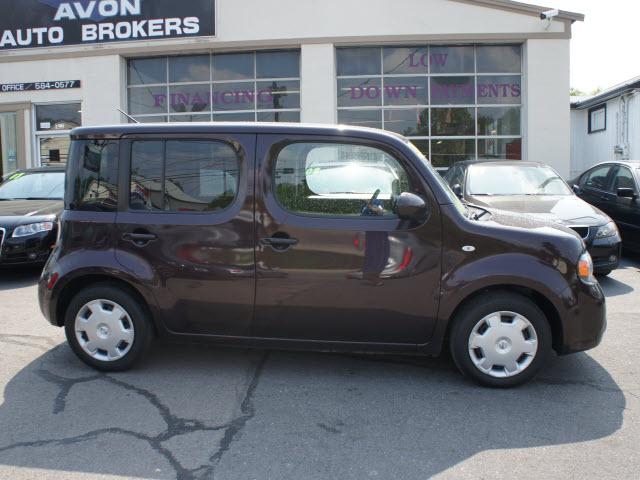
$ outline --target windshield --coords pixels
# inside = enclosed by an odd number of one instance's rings
[[[0,186],[0,200],[25,199],[58,199],[62,200],[64,196],[64,192],[65,172],[46,172],[28,173],[20,172],[9,176]]]
[[[467,194],[473,195],[572,195],[571,191],[567,185],[552,168],[546,166],[530,165],[490,165],[476,164],[469,167],[467,175]]]
[[[451,202],[460,213],[465,214],[467,213],[467,209],[458,197],[454,193],[449,185],[443,177],[436,171],[428,160],[421,151],[410,142],[407,143],[410,147],[422,161],[426,168],[432,172],[433,176],[440,184],[443,188],[445,192],[448,196]]]

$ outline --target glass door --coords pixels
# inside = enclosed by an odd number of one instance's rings
[[[12,112],[0,113],[0,178],[18,169],[17,160],[17,113]]]

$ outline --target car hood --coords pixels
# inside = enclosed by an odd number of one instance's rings
[[[0,224],[22,224],[31,219],[42,217],[58,216],[63,209],[63,200],[8,200],[6,201],[0,201]]]
[[[610,221],[609,217],[598,209],[587,203],[575,195],[547,196],[507,195],[503,196],[467,196],[466,201],[479,206],[522,214],[526,214],[541,220],[558,223],[569,226],[598,226],[606,224]]]

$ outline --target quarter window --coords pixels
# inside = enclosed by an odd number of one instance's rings
[[[239,158],[237,152],[227,143],[196,140],[172,140],[168,141],[135,141],[132,146],[131,171],[130,208],[134,210],[181,212],[212,212],[224,210],[232,204],[237,194],[239,182]]]
[[[349,144],[321,143],[296,143],[288,145],[280,151],[276,159],[274,180],[276,196],[280,204],[289,211],[300,214],[343,217],[393,218],[392,205],[394,198],[401,193],[411,189],[408,174],[397,160],[389,154],[374,147]]]
[[[72,198],[69,208],[73,210],[113,212],[117,210],[118,192],[118,172],[119,142],[111,140],[83,140],[73,142],[71,149],[71,162],[73,167],[69,171],[74,172],[76,176],[70,176],[67,181],[68,189]]]

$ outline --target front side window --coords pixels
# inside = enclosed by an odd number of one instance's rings
[[[467,190],[470,195],[528,195],[532,196],[545,195],[571,195],[571,190],[552,168],[544,166],[538,166],[486,165],[478,164],[469,166],[467,176]]]
[[[130,209],[135,210],[178,212],[214,212],[224,210],[232,204],[236,197],[239,185],[240,161],[238,154],[229,144],[215,141],[189,140],[171,140],[167,141],[133,141],[131,152]]]
[[[611,167],[610,165],[605,165],[603,166],[597,167],[588,172],[581,177],[580,184],[581,187],[586,187],[593,188],[601,190],[608,190],[608,180]]]
[[[87,211],[107,211],[111,212],[117,210],[118,188],[117,190],[118,178],[119,144],[118,140],[78,140],[73,142],[71,149],[71,165],[69,183],[69,189],[72,198],[70,208],[74,210]]]
[[[62,200],[64,193],[64,188],[65,176],[64,172],[48,172],[26,173],[18,172],[8,176],[0,186],[0,200],[28,199],[33,200],[45,199]]]
[[[281,150],[276,159],[274,180],[276,197],[280,204],[289,211],[300,214],[345,217],[393,218],[392,205],[394,197],[405,191],[410,191],[410,184],[408,174],[397,160],[388,153],[373,147],[350,144],[318,143],[295,143],[286,146]]]
[[[515,160],[522,159],[522,99],[523,89],[521,45],[418,45],[395,47],[358,47],[340,48],[336,49],[338,123],[381,128],[406,135],[437,169],[446,169],[458,161],[488,157]]]

